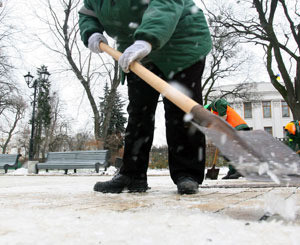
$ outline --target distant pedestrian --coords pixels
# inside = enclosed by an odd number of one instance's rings
[[[299,154],[300,154],[300,122],[297,120],[296,120],[288,123],[285,127],[286,135],[288,139],[288,143],[289,147],[295,151]]]
[[[242,130],[247,131],[251,129],[249,127],[243,118],[233,109],[225,99],[221,98],[215,100],[211,103],[210,104],[205,106],[205,108],[209,110],[213,113],[221,117],[228,122],[231,126],[237,130]],[[230,163],[229,166],[229,171],[228,171],[226,176],[223,177],[223,179],[237,179],[242,176]],[[229,161],[230,160],[225,157],[224,158]]]

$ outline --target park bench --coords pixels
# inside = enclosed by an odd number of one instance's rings
[[[74,169],[75,174],[77,169],[95,169],[96,172],[99,173],[99,168],[102,167],[106,170],[109,164],[108,162],[109,156],[109,150],[96,150],[94,151],[81,151],[59,152],[49,152],[46,159],[45,163],[36,163],[36,173],[37,175],[40,169],[45,169],[48,173],[48,170],[65,170],[65,174],[67,174],[69,169]]]
[[[18,165],[19,157],[22,155],[20,154],[0,154],[0,169],[4,169],[6,174],[8,170],[8,168],[12,168],[17,169]]]

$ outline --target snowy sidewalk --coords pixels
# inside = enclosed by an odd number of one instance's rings
[[[148,181],[151,188],[147,193],[139,194],[124,193],[120,194],[105,194],[92,192],[92,188],[95,182],[109,180],[112,176],[86,176],[82,175],[70,176],[39,176],[24,176],[6,175],[0,174],[0,244],[158,244],[265,244],[299,244],[300,238],[300,187],[276,187],[254,188],[246,187],[252,184],[243,179],[234,181],[217,180],[219,181],[206,180],[197,195],[177,195],[176,188],[169,176],[149,176]],[[265,221],[259,221],[263,214],[276,214]],[[224,185],[239,187],[244,188],[224,188]]]

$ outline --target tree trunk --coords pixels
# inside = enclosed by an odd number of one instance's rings
[[[297,62],[297,65],[296,76],[294,80],[295,94],[296,99],[295,108],[293,112],[294,120],[299,120],[300,122],[300,58]],[[298,35],[300,41],[300,25],[298,25]]]
[[[273,20],[278,3],[278,0],[271,1],[269,17],[270,18],[266,19],[266,14],[263,9],[262,3],[258,0],[254,0],[253,2],[258,13],[259,18],[261,26],[265,31],[269,41],[270,42],[267,49],[267,65],[268,73],[270,77],[271,81],[274,86],[280,93],[288,104],[292,112],[294,120],[300,120],[300,110],[299,97],[296,95],[300,93],[296,88],[300,85],[296,82],[297,78],[295,79],[295,84],[293,84],[292,79],[289,74],[288,70],[285,64],[281,51],[281,47],[274,30],[273,24]],[[275,75],[272,70],[272,61],[273,57],[272,55],[272,51],[274,52],[274,56],[279,70],[281,74],[285,86],[283,86],[276,80]],[[297,73],[297,77],[299,72],[299,56],[296,65]]]
[[[14,122],[10,130],[9,130],[7,139],[4,144],[3,147],[2,154],[5,154],[7,149],[7,147],[12,137],[14,131],[16,127],[19,120],[20,120],[21,116],[19,113],[21,112],[17,111],[16,113]]]
[[[66,6],[69,8],[65,10],[65,18],[63,27],[64,41],[64,46],[66,54],[67,59],[72,68],[73,71],[83,86],[85,90],[93,112],[94,116],[94,136],[96,140],[100,140],[100,114],[97,105],[91,92],[91,90],[89,84],[89,77],[87,81],[83,76],[82,73],[77,66],[73,59],[71,50],[70,45],[70,38],[68,34],[68,22],[71,11],[72,4],[70,3]]]

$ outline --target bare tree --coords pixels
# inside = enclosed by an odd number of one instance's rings
[[[0,132],[2,136],[1,145],[2,153],[6,153],[8,147],[11,142],[12,138],[16,132],[17,125],[23,117],[26,105],[22,97],[18,92],[15,82],[12,77],[12,73],[13,67],[10,62],[10,58],[7,53],[7,49],[12,47],[12,41],[14,34],[16,30],[14,26],[9,23],[9,12],[8,5],[1,2],[0,15]]]
[[[227,87],[226,86],[218,87],[218,90],[213,90],[210,94],[208,98],[209,102],[219,98],[232,99],[230,100],[240,99],[244,101],[256,101],[261,99],[260,95],[256,92],[256,83],[241,82],[241,83]],[[213,93],[216,92],[218,93]]]
[[[26,108],[26,104],[24,100],[20,97],[15,97],[15,98],[11,103],[10,107],[5,110],[5,113],[2,113],[1,118],[0,116],[1,122],[0,131],[2,135],[2,138],[4,138],[3,144],[0,145],[1,146],[3,155],[5,152],[6,154],[7,148],[13,136],[16,132],[15,131],[17,127],[18,122],[24,117],[25,110]]]
[[[11,83],[7,82],[1,82],[0,80],[0,116],[2,115],[4,111],[8,109],[10,106],[14,104],[14,98],[13,100],[16,90],[16,88]]]
[[[91,136],[89,132],[82,132],[78,133],[74,136],[70,138],[69,139],[69,146],[70,150],[85,150],[87,142],[91,141]]]
[[[50,97],[51,113],[50,118],[51,116],[51,121],[49,125],[45,128],[44,136],[41,149],[41,156],[44,160],[47,152],[51,151],[55,151],[56,148],[58,150],[56,151],[62,150],[64,142],[60,139],[64,139],[68,134],[68,130],[70,126],[70,119],[66,118],[66,115],[63,114],[63,107],[57,93],[53,92]]]
[[[29,143],[31,131],[29,125],[29,124],[25,125],[21,125],[24,127],[21,127],[16,135],[15,139],[16,145],[21,152],[24,152],[24,157],[26,158],[29,154]]]
[[[4,110],[10,108],[10,106],[14,105],[14,94],[17,89],[12,78],[12,71],[13,67],[10,62],[10,58],[6,52],[9,47],[11,47],[12,41],[13,36],[15,32],[15,27],[8,23],[9,17],[9,10],[6,4],[3,4],[0,10],[0,116]]]
[[[228,34],[241,38],[242,42],[255,44],[261,46],[265,56],[265,62],[267,71],[271,82],[288,104],[293,114],[294,119],[300,120],[300,54],[300,32],[299,13],[300,5],[299,1],[271,0],[245,0],[243,1],[236,1],[237,7],[242,14],[233,11],[235,5],[226,8],[222,5],[219,10],[222,12],[221,18],[215,16],[216,23],[228,29]],[[283,83],[278,80],[277,73],[280,73]]]
[[[9,63],[9,58],[5,50],[13,44],[12,39],[14,34],[16,30],[15,27],[8,22],[9,16],[9,10],[6,4],[1,6],[0,11],[0,82],[7,82],[10,78],[11,70],[13,66]]]
[[[202,3],[206,9],[207,17],[212,39],[213,47],[207,58],[206,67],[203,78],[202,91],[205,91],[204,98],[204,105],[208,102],[211,92],[214,92],[214,87],[217,82],[229,77],[233,77],[241,73],[242,66],[249,60],[250,54],[247,54],[244,49],[240,46],[239,39],[229,34],[227,28],[219,25],[218,21],[222,18],[220,14],[210,10],[205,4],[203,0]],[[237,90],[239,90],[240,85],[237,85]]]
[[[107,63],[99,56],[92,55],[83,45],[79,38],[78,15],[78,7],[81,2],[80,0],[68,0],[60,1],[60,6],[55,6],[54,2],[49,0],[45,0],[50,14],[50,19],[44,19],[39,17],[48,27],[56,42],[54,46],[51,46],[47,43],[42,41],[44,45],[54,52],[62,56],[67,62],[69,68],[65,71],[72,71],[80,82],[84,89],[90,104],[93,112],[94,128],[94,135],[96,140],[103,141],[106,140],[100,138],[101,133],[100,126],[101,117],[96,99],[98,96],[93,93],[95,85],[99,79],[102,79],[108,75],[108,78],[111,82],[112,89],[111,96],[114,97],[116,92],[116,88],[119,84],[118,67],[116,63],[107,62]],[[94,57],[98,57],[102,59],[97,61],[91,58]],[[106,116],[106,118],[110,116],[109,112]],[[104,118],[109,121],[109,119]]]

